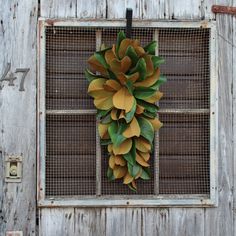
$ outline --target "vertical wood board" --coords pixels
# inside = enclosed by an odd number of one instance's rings
[[[1,84],[4,86],[0,92],[0,153],[1,151],[0,165],[0,235],[5,235],[5,231],[10,230],[23,231],[23,235],[35,235],[36,225],[35,226],[36,204],[35,196],[36,191],[36,115],[36,31],[38,8],[38,1],[34,0],[29,1],[27,0],[18,1],[14,0],[12,1],[3,1],[0,6],[0,50],[1,54],[0,59],[0,79],[6,69],[7,63],[11,63],[10,72],[6,75],[9,76],[12,71],[14,77],[17,77],[14,81],[14,86],[9,86],[9,81],[5,81]],[[23,159],[22,183],[5,183],[5,158],[9,155],[21,155]],[[22,73],[15,73],[17,68],[29,68],[30,70],[25,79],[24,87],[26,91],[19,91]]]
[[[233,96],[232,92],[233,74],[232,75],[233,67],[232,59],[233,55],[232,41],[233,43],[232,26],[232,16],[220,14],[216,17],[218,33],[217,31],[218,39],[218,60],[219,100],[219,128],[218,126],[219,139],[218,176],[218,186],[219,204],[218,208],[209,209],[205,209],[205,235],[233,235],[233,159],[233,119]]]

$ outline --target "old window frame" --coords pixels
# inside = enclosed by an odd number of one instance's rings
[[[37,126],[38,130],[37,139],[37,170],[38,174],[37,187],[38,187],[37,192],[38,206],[41,207],[69,206],[74,207],[78,206],[82,207],[97,206],[103,207],[116,206],[120,207],[125,206],[155,207],[156,206],[184,206],[189,207],[193,206],[200,207],[206,207],[217,206],[218,202],[217,189],[217,176],[218,140],[218,87],[217,70],[218,66],[216,61],[217,55],[216,26],[214,21],[162,21],[158,22],[154,21],[145,21],[133,20],[133,27],[176,28],[211,28],[210,49],[209,56],[210,54],[210,193],[208,196],[204,195],[188,194],[171,194],[159,195],[146,198],[145,196],[127,196],[117,198],[116,196],[95,196],[80,198],[46,198],[45,193],[45,124],[46,111],[45,108],[45,72],[46,68],[45,64],[46,60],[45,51],[45,27],[50,26],[89,27],[124,27],[126,23],[124,20],[118,20],[114,21],[108,20],[83,20],[83,21],[76,19],[72,20],[48,19],[40,18],[38,24],[38,77],[37,116]],[[100,164],[99,156],[98,154],[97,168]],[[98,184],[97,194],[101,191]],[[99,142],[99,138],[97,134],[97,142]],[[69,112],[73,114],[73,110]],[[99,145],[96,146],[99,150]]]

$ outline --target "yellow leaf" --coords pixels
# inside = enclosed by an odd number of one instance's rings
[[[160,129],[163,125],[162,121],[161,123],[160,120],[158,118],[152,119],[146,118],[152,125],[155,131]]]
[[[121,72],[121,61],[116,58],[115,58],[111,61],[110,66],[110,68],[112,72],[116,73]]]
[[[140,106],[142,105],[137,104],[136,111],[137,114],[142,114],[144,111],[144,107]]]
[[[123,183],[126,184],[128,184],[132,182],[134,178],[135,177],[132,177],[127,171],[127,174],[125,175]]]
[[[133,118],[127,129],[123,132],[123,136],[127,138],[131,138],[131,137],[135,136],[139,137],[140,135],[140,131],[141,133],[140,127],[136,118],[134,116]]]
[[[148,152],[142,152],[138,151],[139,155],[147,162],[150,158],[150,153]]]
[[[102,75],[107,75],[107,70],[102,66],[103,65],[99,63],[97,59],[96,59],[94,55],[92,56],[88,59],[88,61],[89,65],[96,71],[100,72]]]
[[[90,94],[95,91],[104,90],[103,85],[106,81],[106,80],[102,78],[97,78],[99,79],[96,79],[92,81],[91,82],[89,85],[88,89],[88,93]]]
[[[114,107],[118,108],[119,109],[125,110],[126,113],[128,113],[132,108],[134,102],[134,98],[133,95],[131,95],[126,87],[124,87],[119,90],[119,91],[115,93],[113,97],[113,101]]]
[[[107,110],[113,107],[113,103],[112,96],[108,96],[110,97],[96,98],[94,100],[94,104],[96,108],[103,110]]]
[[[132,183],[131,183],[133,188],[137,190],[137,187],[135,181],[133,179]]]
[[[138,179],[142,174],[142,169],[140,169],[140,170],[135,177],[135,179]]]
[[[125,176],[127,172],[127,167],[115,166],[113,170],[113,174],[115,178],[116,179],[117,179],[121,178]]]
[[[123,75],[125,74],[121,72],[117,74],[117,77],[121,84],[124,85],[126,83],[127,79],[125,75]]]
[[[110,65],[111,61],[115,58],[116,58],[116,57],[113,50],[111,48],[109,51],[108,49],[105,53],[105,58],[106,62]]]
[[[142,137],[137,138],[135,139],[136,143],[136,149],[137,149],[142,152],[149,152],[151,150],[151,146],[149,142]]]
[[[114,169],[115,165],[115,158],[112,154],[112,156],[110,156],[109,161],[109,167],[112,169]]]
[[[152,60],[152,56],[150,55],[145,55],[144,58],[146,63],[147,75],[148,76],[152,75],[154,70],[154,68]]]
[[[125,141],[120,144],[120,145],[116,147],[117,146],[113,146],[113,151],[115,155],[120,155],[125,154],[129,152],[132,146],[132,139],[126,139]]]
[[[111,144],[109,144],[107,148],[109,153],[112,153],[113,151],[113,145]]]
[[[133,40],[129,39],[126,39],[122,40],[122,41],[119,48],[118,54],[120,58],[123,58],[125,55],[126,51],[128,47],[129,46],[133,44]]]
[[[98,125],[98,129],[100,137],[103,139],[108,139],[109,137],[108,130],[108,126],[110,125],[106,124],[103,124],[99,123]]]
[[[117,81],[109,79],[110,80],[107,80],[103,86],[106,90],[111,91],[118,91],[121,87],[121,86]]]
[[[159,78],[160,74],[160,72],[159,68],[149,77],[148,77],[144,80],[143,81],[134,83],[134,86],[137,87],[149,87],[153,85]]]
[[[131,59],[127,56],[125,56],[121,61],[121,72],[126,73],[130,67],[132,63]]]
[[[158,91],[154,94],[154,95],[145,99],[142,100],[146,100],[144,101],[151,103],[155,103],[161,99],[163,95],[164,94]]]
[[[116,165],[125,166],[126,164],[126,162],[122,156],[118,155],[116,156],[115,157],[115,163]]]
[[[125,117],[125,112],[126,111],[122,110],[119,116],[119,119],[121,119]]]
[[[134,47],[135,51],[139,57],[141,57],[145,54],[145,50],[140,46],[136,46],[138,47]]]
[[[149,167],[150,165],[144,160],[142,156],[140,156],[137,152],[136,154],[136,160],[141,166],[145,167]]]
[[[117,111],[119,111],[115,108],[113,108],[111,112],[111,118],[114,120],[118,120],[117,115]]]
[[[128,80],[134,83],[139,79],[139,72],[137,72],[135,73],[131,75],[130,75]]]

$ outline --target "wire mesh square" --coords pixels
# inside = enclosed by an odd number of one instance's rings
[[[68,27],[48,26],[46,30],[46,111],[59,110],[63,111],[63,115],[47,115],[46,120],[46,196],[65,196],[96,195],[97,176],[101,176],[101,195],[145,195],[168,194],[209,194],[210,188],[210,111],[210,29],[190,28],[133,28],[132,37],[140,40],[143,47],[156,37],[158,42],[158,54],[164,58],[166,62],[161,68],[161,73],[167,77],[168,82],[161,87],[164,96],[160,102],[160,119],[164,124],[159,133],[158,155],[151,158],[151,181],[137,181],[138,193],[133,192],[119,180],[112,182],[108,181],[106,175],[108,164],[108,156],[106,149],[102,148],[102,158],[101,169],[96,168],[97,159],[96,146],[96,122],[95,115],[87,114],[86,110],[95,109],[93,101],[87,94],[88,83],[85,78],[84,71],[88,66],[86,61],[96,49],[96,31],[101,31],[101,42],[109,46],[116,43],[117,32],[125,29],[115,27],[103,28],[81,27]],[[81,111],[79,115],[70,115],[71,110]],[[158,168],[154,168],[154,162],[158,163]],[[158,179],[153,177],[158,175]]]

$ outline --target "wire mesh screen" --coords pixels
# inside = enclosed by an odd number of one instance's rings
[[[96,195],[97,184],[100,181],[102,195],[144,195],[167,194],[209,194],[210,172],[210,153],[209,149],[210,143],[210,117],[209,113],[210,95],[210,57],[209,53],[210,39],[210,29],[146,28],[133,28],[132,37],[139,39],[143,47],[155,38],[159,42],[158,54],[164,57],[166,62],[160,69],[169,81],[162,86],[161,91],[165,93],[160,103],[161,110],[159,116],[164,125],[159,132],[159,156],[151,158],[151,179],[147,181],[137,180],[138,192],[133,192],[119,180],[111,182],[107,180],[106,174],[108,163],[108,155],[106,149],[102,147],[101,169],[96,167],[97,160],[96,145],[96,122],[95,115],[87,112],[94,108],[92,99],[87,95],[87,83],[83,71],[88,67],[87,62],[88,57],[96,50],[96,32],[101,30],[101,41],[107,45],[115,44],[117,33],[123,28],[92,28],[70,27],[46,27],[46,110],[51,113],[46,116],[46,196]],[[154,169],[154,162],[159,163],[158,168]],[[101,180],[96,178],[101,175]]]

